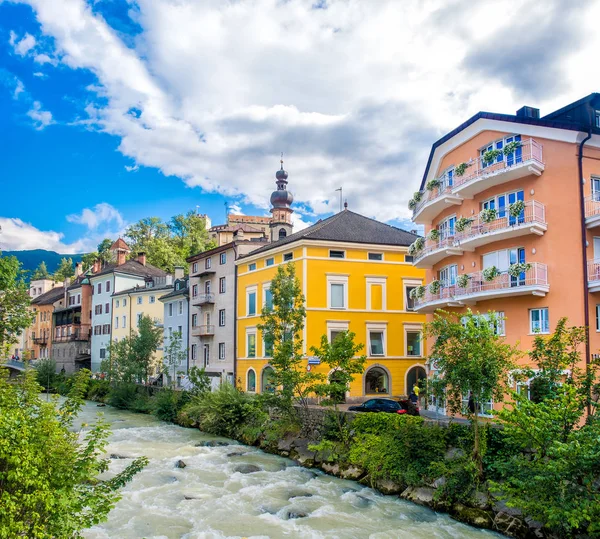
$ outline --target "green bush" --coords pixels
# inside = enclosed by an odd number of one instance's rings
[[[158,419],[170,422],[176,422],[179,413],[182,409],[190,400],[189,394],[184,391],[178,391],[168,388],[164,388],[156,393],[152,399],[153,413]]]
[[[107,380],[103,380],[91,379],[88,384],[86,398],[94,401],[105,402],[108,396],[111,389],[110,386],[110,382]]]
[[[435,493],[435,497],[437,501],[441,501],[451,504],[455,502],[465,502],[467,503],[473,499],[475,490],[479,484],[479,475],[477,463],[472,459],[470,453],[451,460],[443,460],[432,463],[430,470],[432,477],[445,479],[439,485]]]
[[[110,390],[108,397],[108,404],[119,409],[133,409],[132,406],[138,395],[136,384],[123,382],[114,385]]]
[[[55,390],[55,382],[57,378],[56,369],[56,362],[51,359],[41,359],[35,364],[37,383],[46,390],[53,391]]]
[[[131,403],[128,409],[134,412],[148,414],[152,413],[153,407],[153,398],[144,392],[144,388],[142,388],[142,391],[138,391],[134,399]]]

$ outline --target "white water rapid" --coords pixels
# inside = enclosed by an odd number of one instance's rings
[[[158,421],[150,416],[121,411],[88,402],[78,421],[91,423],[100,410],[113,429],[108,452],[119,457],[112,460],[111,471],[121,470],[133,457],[145,455],[151,462],[122,492],[122,499],[111,513],[107,522],[86,531],[83,536],[89,539],[151,539],[285,538],[320,539],[375,539],[492,538],[500,535],[469,527],[450,518],[391,496],[384,496],[369,488],[297,466],[294,462],[238,443]],[[217,447],[197,446],[209,440],[218,440],[231,444]],[[236,470],[245,465],[253,465],[261,469],[253,473],[242,473]],[[183,460],[187,466],[182,469],[176,467],[177,460]]]

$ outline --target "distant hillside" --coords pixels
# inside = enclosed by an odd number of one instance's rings
[[[2,251],[2,256],[15,256],[22,264],[24,270],[34,271],[42,261],[45,261],[47,268],[50,273],[54,273],[60,264],[60,260],[64,257],[73,259],[73,263],[80,262],[82,258],[82,254],[60,254],[56,252],[39,249],[34,250],[12,251]]]

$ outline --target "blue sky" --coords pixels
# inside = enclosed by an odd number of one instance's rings
[[[198,208],[216,223],[223,222],[225,203],[246,214],[266,214],[281,151],[296,200],[297,228],[337,211],[337,187],[342,186],[352,210],[410,229],[406,203],[418,186],[432,142],[480,109],[511,113],[524,104],[540,107],[543,114],[600,88],[599,74],[588,69],[600,45],[593,23],[600,15],[598,2],[516,1],[519,20],[489,17],[490,10],[505,9],[505,3],[490,0],[476,5],[460,0],[358,2],[341,0],[260,0],[232,2],[217,0],[26,0],[19,2],[0,0],[0,186],[0,249],[48,248],[64,252],[87,251],[105,236],[115,237],[134,221],[150,215],[164,218]]]

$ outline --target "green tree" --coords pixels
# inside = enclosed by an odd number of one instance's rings
[[[289,263],[285,266],[279,266],[276,274],[271,283],[272,305],[265,305],[262,311],[261,318],[262,322],[258,327],[272,353],[269,363],[274,369],[273,382],[276,387],[274,393],[280,397],[280,403],[284,409],[290,411],[294,400],[297,399],[305,407],[308,403],[308,397],[314,390],[316,384],[323,381],[324,376],[313,371],[307,371],[304,364],[302,332],[306,314],[304,305],[305,299],[301,291],[300,283],[296,275],[294,263]]]
[[[49,273],[45,262],[43,260],[34,271],[31,276],[31,280],[45,279],[49,279],[51,278],[50,273]]]
[[[57,282],[63,282],[65,279],[73,277],[74,273],[74,268],[72,258],[63,257],[53,277]]]
[[[520,353],[517,347],[505,343],[504,338],[498,335],[497,328],[501,321],[495,313],[491,312],[486,316],[472,313],[469,308],[464,314],[439,311],[434,316],[433,321],[427,324],[425,330],[426,335],[434,339],[429,361],[434,362],[441,375],[440,379],[445,391],[447,405],[452,413],[463,413],[468,415],[472,426],[474,439],[472,456],[481,477],[482,471],[482,456],[478,417],[481,404],[492,399],[497,402],[502,401],[506,392],[509,373],[516,368],[516,360]],[[474,412],[463,409],[463,397],[471,395],[474,401]]]
[[[164,349],[163,362],[164,373],[170,376],[172,371],[171,384],[174,388],[176,384],[177,368],[186,361],[188,349],[183,347],[182,332],[176,331],[171,334]]]
[[[200,368],[196,366],[192,366],[188,371],[188,379],[192,387],[189,389],[189,393],[194,396],[200,396],[207,392],[209,392],[211,388],[210,378],[206,375],[204,367]]]
[[[35,364],[36,376],[38,384],[46,390],[49,390],[53,388],[55,384],[57,376],[56,371],[56,362],[52,359],[41,359]]]
[[[137,334],[131,339],[131,352],[135,361],[138,365],[143,377],[143,382],[148,383],[150,375],[156,371],[158,361],[156,357],[156,352],[163,340],[163,329],[155,324],[150,316],[144,314],[139,321]]]
[[[77,374],[69,396],[59,408],[56,401],[46,403],[40,397],[40,386],[36,383],[34,370],[28,371],[14,382],[9,383],[7,370],[0,368],[0,474],[0,538],[26,537],[36,539],[47,539],[79,537],[81,531],[105,520],[119,498],[119,490],[133,478],[147,463],[146,457],[137,458],[123,471],[108,479],[99,481],[99,475],[107,470],[110,462],[104,455],[109,433],[107,425],[100,416],[86,431],[82,440],[73,423],[84,403],[83,398],[90,371],[81,371]]]
[[[205,219],[193,211],[190,211],[186,214],[180,214],[172,217],[169,226],[172,236],[172,242],[178,257],[183,263],[188,257],[206,250],[213,247],[214,245],[209,238]]]
[[[99,259],[99,256],[98,252],[90,252],[92,253],[87,253],[83,255],[82,256],[82,269],[84,272],[86,271],[93,266],[94,262]]]
[[[98,244],[97,249],[98,258],[104,263],[106,264],[114,262],[114,256],[110,249],[113,243],[112,239],[106,238]]]

